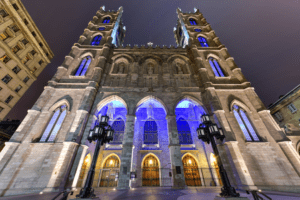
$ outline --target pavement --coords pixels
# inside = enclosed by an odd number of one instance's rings
[[[220,187],[189,187],[182,190],[178,190],[169,188],[159,187],[143,187],[127,190],[117,190],[113,188],[96,188],[95,191],[96,196],[100,198],[97,199],[106,200],[155,200],[212,200],[221,192]],[[45,193],[43,194],[39,194],[23,195],[15,196],[1,197],[0,200],[15,200],[13,199],[22,200],[50,200],[59,193]],[[273,200],[300,200],[300,193],[289,193],[270,191],[262,191],[266,194]],[[254,200],[251,194],[247,194],[246,192],[242,191],[237,191],[241,197],[248,197],[249,200]],[[73,195],[68,197],[68,199],[74,199],[79,192],[79,188]],[[56,199],[58,200],[63,196],[61,195]],[[265,199],[268,200],[264,196],[260,195]]]

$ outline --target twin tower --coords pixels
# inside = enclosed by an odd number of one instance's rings
[[[83,186],[93,156],[95,144],[87,141],[89,130],[95,126],[99,117],[106,114],[110,117],[109,123],[115,131],[114,140],[101,148],[97,163],[93,187],[114,187],[124,189],[147,186],[169,186],[175,188],[183,188],[187,186],[207,186],[222,185],[211,146],[204,143],[197,138],[196,130],[201,122],[200,117],[205,113],[210,115],[212,120],[223,130],[226,137],[223,143],[219,142],[218,149],[232,185],[238,188],[286,191],[299,191],[300,181],[300,158],[290,141],[275,122],[226,49],[198,9],[193,13],[184,13],[177,8],[178,19],[174,33],[178,47],[130,46],[122,47],[126,29],[122,22],[123,8],[110,12],[101,7],[85,29],[78,42],[72,46],[71,51],[48,84],[15,133],[0,154],[0,196],[17,194],[36,193],[43,191],[55,191],[66,187],[79,188]]]

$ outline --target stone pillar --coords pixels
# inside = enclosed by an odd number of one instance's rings
[[[177,127],[176,120],[176,116],[174,115],[169,115],[166,117],[168,124],[168,129],[169,143],[169,147],[172,172],[173,180],[173,188],[184,188],[186,187],[184,174],[182,161],[181,158],[181,154],[179,140]]]
[[[72,184],[72,188],[75,189],[77,186],[78,181],[81,170],[86,154],[88,147],[89,146],[84,145],[80,145],[79,149],[77,153],[78,156],[80,152],[81,154],[78,165],[77,166],[76,172],[74,176],[74,179]],[[72,172],[71,173],[72,175]]]
[[[123,139],[123,147],[121,157],[121,163],[119,177],[118,185],[117,189],[129,189],[130,174],[131,164],[132,151],[133,145],[134,127],[135,119],[135,115],[127,115],[126,118],[125,131]]]

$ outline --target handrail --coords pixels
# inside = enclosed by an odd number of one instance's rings
[[[70,191],[70,189],[65,189],[67,190],[62,191],[58,194],[51,200],[54,200],[58,198],[56,197],[59,197],[62,193],[63,195],[63,197],[59,200],[67,200],[67,198],[70,192],[71,195],[73,195],[73,191]]]
[[[271,198],[265,194],[260,191],[262,190],[250,190],[248,191],[247,189],[246,192],[248,194],[250,194],[250,191],[252,195],[254,199],[255,200],[265,200],[260,196],[257,194],[259,193],[267,198],[268,200],[272,200],[272,198]]]

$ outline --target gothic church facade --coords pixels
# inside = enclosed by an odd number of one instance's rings
[[[110,119],[109,123],[115,131],[114,140],[101,147],[97,163],[93,187],[115,187],[119,190],[147,186],[167,186],[175,188],[183,188],[189,186],[207,186],[222,185],[211,146],[200,141],[197,137],[196,130],[201,122],[200,118],[203,113],[210,114],[213,121],[223,130],[226,137],[223,142],[218,141],[218,148],[232,185],[238,188],[286,191],[299,191],[300,179],[300,159],[291,143],[271,116],[224,46],[198,9],[193,13],[184,13],[177,8],[178,20],[174,32],[178,47],[132,46],[122,46],[126,30],[122,21],[123,7],[116,11],[106,11],[102,6],[80,37],[79,41],[72,46],[71,51],[48,84],[37,101],[0,154],[0,196],[6,195],[54,191],[66,187],[79,188],[83,186],[96,143],[87,141],[88,131],[94,127],[101,115],[108,115]]]

